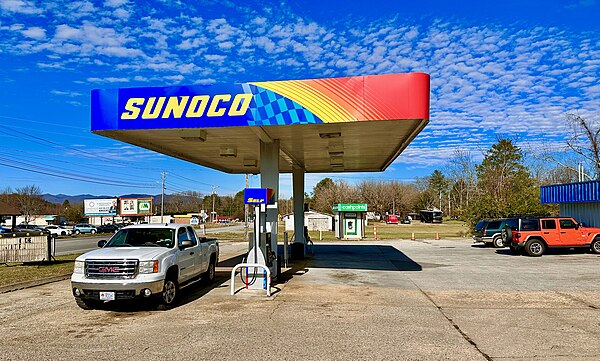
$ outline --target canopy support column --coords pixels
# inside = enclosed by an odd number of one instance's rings
[[[293,202],[294,224],[294,242],[292,245],[291,255],[292,259],[301,259],[305,257],[306,251],[306,241],[304,237],[304,194],[305,170],[295,166],[292,171],[293,185]]]

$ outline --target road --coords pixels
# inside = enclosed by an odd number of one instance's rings
[[[112,234],[101,234],[103,235],[77,237],[73,238],[60,238],[56,239],[55,255],[62,255],[83,253],[97,248],[97,244],[99,240],[106,240],[112,236]],[[244,228],[244,224],[236,224],[236,225],[214,228],[205,229],[207,234],[217,234],[221,232],[243,232]]]

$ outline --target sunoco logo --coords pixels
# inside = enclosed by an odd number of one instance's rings
[[[140,118],[141,112],[141,119],[174,118],[197,118],[205,116],[210,117],[219,117],[226,114],[229,116],[241,116],[245,114],[249,107],[252,98],[252,94],[241,93],[243,94],[237,94],[232,98],[232,94],[217,94],[211,97],[210,95],[182,96],[159,97],[137,98],[129,98],[119,118],[123,120],[132,120]]]

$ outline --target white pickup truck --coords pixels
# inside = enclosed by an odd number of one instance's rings
[[[201,280],[208,283],[214,280],[215,270],[219,255],[218,240],[198,236],[190,225],[172,224],[144,224],[124,227],[115,234],[107,241],[98,241],[100,249],[91,251],[77,257],[71,279],[72,291],[78,306],[84,309],[93,309],[103,302],[139,298],[155,298],[160,308],[169,308],[176,302],[180,288]]]

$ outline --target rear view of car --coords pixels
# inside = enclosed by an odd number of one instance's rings
[[[486,224],[482,224],[478,223],[478,226],[480,226],[480,230],[478,230],[476,225],[475,235],[473,237],[476,242],[483,242],[487,244],[490,244],[497,248],[505,247],[501,232],[504,227],[508,227],[515,230],[518,226],[518,219],[512,218],[503,219],[488,220]]]

